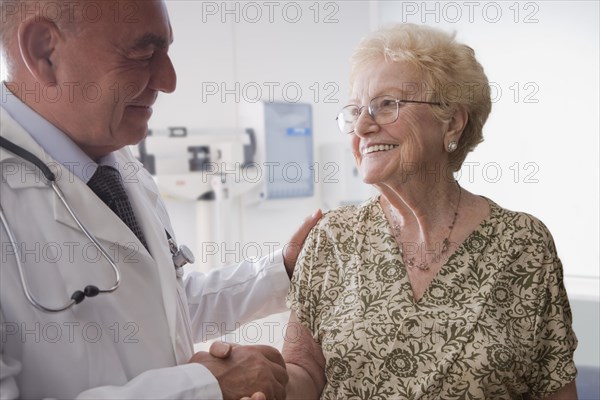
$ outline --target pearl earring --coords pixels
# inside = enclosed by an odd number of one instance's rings
[[[457,149],[458,145],[456,141],[451,141],[447,146],[447,151],[450,153],[454,152]]]

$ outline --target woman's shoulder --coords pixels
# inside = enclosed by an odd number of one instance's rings
[[[486,198],[490,206],[490,217],[494,222],[502,227],[501,232],[512,237],[518,237],[538,240],[547,242],[552,240],[552,236],[547,226],[541,219],[530,213],[522,211],[517,211],[503,207],[499,205],[491,199]]]
[[[490,244],[489,251],[499,257],[498,265],[504,265],[503,269],[511,278],[518,280],[525,276],[532,276],[536,274],[562,274],[561,269],[562,268],[554,240],[547,226],[539,218],[528,212],[517,211],[502,207],[489,199],[491,211],[489,225],[484,228],[488,233],[488,239]],[[543,280],[539,277],[534,279],[540,282]],[[522,271],[528,271],[528,275],[524,275]]]

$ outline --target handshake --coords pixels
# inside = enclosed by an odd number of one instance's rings
[[[221,342],[214,342],[208,352],[196,352],[189,362],[202,364],[215,376],[219,383],[224,400],[250,400],[285,399],[288,376],[284,360],[278,350],[272,347],[259,345],[245,346]]]

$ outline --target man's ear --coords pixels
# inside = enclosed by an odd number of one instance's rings
[[[448,125],[447,131],[444,136],[444,143],[446,148],[451,141],[459,142],[462,133],[465,128],[469,118],[468,113],[465,108],[465,107],[459,104],[456,108],[452,117]]]
[[[39,16],[33,16],[19,25],[18,32],[18,44],[22,59],[30,72],[38,82],[45,84],[54,84],[56,81],[56,67],[51,60],[53,53],[60,38],[60,33],[58,27],[52,22]]]

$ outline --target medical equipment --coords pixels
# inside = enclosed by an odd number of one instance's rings
[[[165,130],[150,130],[145,140],[138,145],[137,149],[131,148],[139,152],[139,158],[146,168],[154,177],[163,197],[181,200],[214,200],[216,195],[214,187],[213,178],[225,181],[227,175],[240,175],[242,170],[252,164],[255,150],[255,140],[252,130],[232,129],[221,129],[201,130],[178,126],[169,128]],[[241,183],[242,179],[235,176],[236,181]]]
[[[153,130],[133,152],[139,152],[139,159],[153,175],[170,216],[173,225],[179,234],[196,246],[191,248],[202,255],[194,266],[198,271],[206,272],[213,268],[239,262],[243,257],[245,246],[250,240],[244,236],[245,225],[255,209],[282,205],[268,200],[304,198],[314,195],[312,110],[309,104],[273,102],[240,105],[240,126],[251,128],[203,129],[176,126],[163,130]]]
[[[242,218],[242,196],[257,186],[260,177],[253,162],[256,144],[252,129],[198,129],[176,126],[165,129],[152,129],[144,141],[131,151],[140,153],[138,157],[154,178],[163,200],[169,212],[171,222],[181,237],[185,237],[193,251],[202,255],[194,265],[194,269],[205,272],[214,267],[236,263],[235,259],[215,249],[231,248],[241,241],[239,224]]]
[[[313,160],[313,143],[312,106],[308,104],[283,102],[265,102],[246,103],[240,104],[240,120],[243,126],[252,126],[256,133],[257,151],[256,158],[257,166],[261,169],[263,178],[259,188],[246,197],[246,204],[268,199],[285,199],[309,197],[314,195],[315,171],[316,166]]]
[[[28,284],[20,255],[17,249],[17,242],[0,203],[0,219],[3,226],[13,247],[17,264],[20,279],[24,293],[29,302],[38,309],[45,312],[60,312],[68,309],[75,305],[80,303],[87,297],[94,297],[102,293],[112,293],[119,287],[121,281],[119,268],[114,260],[82,222],[69,204],[56,182],[56,177],[44,162],[28,151],[0,136],[0,147],[31,163],[40,170],[48,181],[53,190],[78,226],[95,247],[111,266],[115,276],[115,282],[113,286],[107,289],[101,289],[94,285],[87,285],[84,289],[75,291],[68,302],[61,307],[55,308],[46,307],[39,302],[32,293]],[[167,231],[168,244],[172,255],[177,277],[182,277],[182,266],[189,262],[194,262],[194,256],[186,246],[178,247]]]

